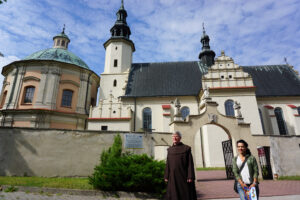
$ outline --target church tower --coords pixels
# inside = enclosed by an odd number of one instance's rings
[[[127,16],[127,12],[124,8],[124,4],[123,0],[122,0],[120,9],[116,12],[117,18],[116,22],[110,30],[111,36],[104,44],[105,52],[105,62],[104,71],[101,75],[100,91],[100,95],[99,100],[103,100],[113,98],[117,98],[124,95],[127,82],[128,78],[128,74],[132,64],[132,54],[135,50],[134,43],[130,39],[131,32],[129,27],[126,21]]]
[[[126,71],[131,68],[132,60],[132,54],[135,50],[134,43],[130,39],[131,32],[129,27],[126,22],[127,14],[126,10],[124,8],[124,4],[123,0],[122,1],[121,6],[117,13],[117,19],[113,27],[110,29],[111,35],[110,39],[104,43],[105,51],[106,49],[105,62],[105,66],[104,73],[121,73]]]
[[[203,65],[205,65],[209,67],[213,65],[214,64],[215,52],[210,49],[209,41],[210,41],[209,37],[206,33],[205,31],[204,24],[203,25],[203,34],[201,38],[202,48],[202,50],[199,55],[199,59],[200,59]]]

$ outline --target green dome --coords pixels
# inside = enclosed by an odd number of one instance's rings
[[[42,50],[32,54],[23,59],[26,60],[52,60],[67,63],[76,65],[83,68],[89,69],[88,65],[82,60],[79,57],[67,50],[59,48],[50,48],[48,49]]]

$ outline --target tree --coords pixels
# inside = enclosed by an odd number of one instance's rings
[[[3,4],[1,3],[8,1],[6,0],[0,0],[0,4]]]

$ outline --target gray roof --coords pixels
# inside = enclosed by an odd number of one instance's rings
[[[200,92],[201,86],[201,75],[207,71],[207,69],[199,64],[201,62],[196,62],[177,62],[155,63],[137,63],[132,65],[130,72],[125,96],[134,97],[140,97],[163,96],[194,96]]]
[[[253,79],[254,84],[257,88],[256,89],[256,96],[260,97],[283,96],[300,96],[300,78],[290,66],[286,65],[266,65],[264,66],[242,66],[243,70],[251,75]]]
[[[202,85],[201,81],[202,75],[207,73],[207,67],[202,65],[197,61],[191,61],[187,62],[176,62],[154,63],[138,63],[132,64],[125,95],[127,97],[143,97],[166,96],[194,96],[198,95]],[[300,80],[293,69],[286,65],[270,65],[266,66],[241,66],[245,72],[249,73],[252,76],[254,84],[256,87],[256,95],[261,97],[274,96],[300,96]]]

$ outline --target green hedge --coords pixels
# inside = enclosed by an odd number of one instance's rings
[[[147,192],[161,194],[163,194],[165,190],[165,185],[163,177],[164,173],[165,163],[162,161],[157,161],[150,157],[145,154],[141,155],[137,155],[128,153],[122,153],[122,141],[120,135],[115,136],[114,144],[109,149],[108,151],[103,151],[101,155],[101,163],[95,167],[93,175],[89,177],[89,182],[94,188],[109,191],[114,191]]]

